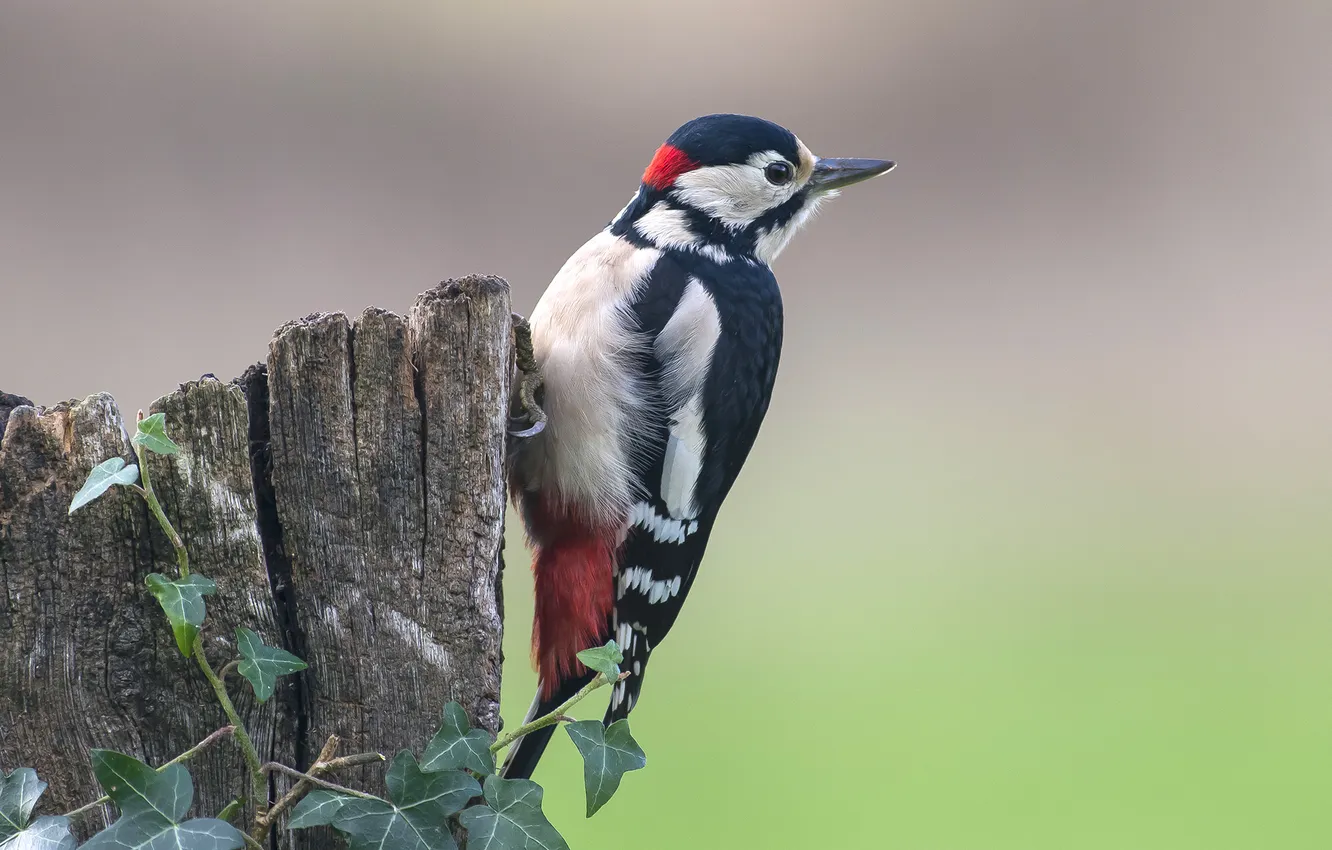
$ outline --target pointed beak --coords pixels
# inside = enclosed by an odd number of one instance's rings
[[[895,168],[895,162],[882,160],[850,158],[823,158],[816,161],[808,187],[817,192],[827,192],[860,182],[885,173]]]

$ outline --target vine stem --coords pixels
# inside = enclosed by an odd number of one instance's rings
[[[212,687],[224,712],[234,727],[234,736],[241,750],[251,775],[252,791],[258,817],[267,811],[267,781],[263,770],[263,766],[256,749],[244,726],[243,722],[228,695],[224,684],[214,671],[207,659],[204,650],[202,632],[195,635],[193,653],[197,663]]]
[[[229,674],[235,672],[239,665],[240,659],[229,661],[218,673],[218,678],[225,682]]]
[[[364,753],[334,759],[340,740],[337,735],[331,735],[328,739],[315,761],[308,770],[308,775],[300,780],[265,813],[257,818],[251,836],[255,841],[263,842],[279,817],[312,790],[316,778],[343,768],[384,761],[384,757],[378,753]],[[266,772],[273,768],[273,764],[263,766]]]
[[[222,680],[214,671],[205,654],[202,631],[195,634],[192,653],[200,669],[212,687],[223,710],[233,727],[233,733],[249,769],[257,815],[262,816],[267,810],[268,793],[266,777],[262,769],[262,762],[238,712],[230,699]],[[144,447],[136,443],[134,447],[139,463],[141,485],[138,490],[175,548],[181,579],[189,576],[188,555],[182,540],[167,517],[153,489]],[[138,410],[137,421],[142,422],[144,418],[143,410]]]
[[[569,699],[551,712],[498,737],[490,747],[490,752],[494,754],[527,734],[563,721],[569,721],[568,712],[575,705],[596,690],[609,683],[604,673],[599,673],[590,682]],[[623,671],[615,682],[621,681],[630,675],[629,671]]]
[[[218,729],[190,748],[155,769],[158,773],[171,766],[188,760],[222,738],[235,732],[237,727],[229,725]],[[72,819],[111,801],[110,796],[104,796],[94,801],[69,812],[62,816]]]
[[[144,446],[135,443],[134,448],[139,464],[139,472],[141,487],[137,488],[174,547],[181,579],[190,575],[188,554],[182,539],[169,521],[152,487]],[[141,422],[144,418],[143,411],[138,410],[137,421]]]
[[[271,762],[261,767],[265,771],[277,771],[319,787],[342,794],[368,800],[383,800],[374,795],[348,788],[319,778],[277,762]]]

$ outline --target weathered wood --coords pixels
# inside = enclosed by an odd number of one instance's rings
[[[502,467],[511,349],[507,286],[491,278],[471,278],[447,283],[421,297],[408,320],[378,309],[366,310],[353,324],[341,313],[311,316],[282,327],[273,341],[268,362],[273,478],[285,549],[291,563],[293,593],[311,670],[308,741],[314,748],[331,733],[343,737],[347,749],[420,747],[438,725],[440,707],[456,698],[480,726],[497,729],[501,629],[495,597],[504,508]],[[359,781],[377,788],[380,770],[365,768]]]
[[[507,283],[496,277],[471,277],[447,283],[420,296],[411,314],[411,327],[425,424],[426,535],[425,562],[440,565],[443,579],[425,598],[424,620],[439,632],[441,646],[454,648],[436,657],[449,682],[448,697],[459,701],[476,723],[495,733],[498,729],[502,646],[502,616],[498,600],[506,495],[504,472],[507,415],[513,364],[512,323]],[[478,380],[488,374],[504,376],[498,381]],[[455,675],[463,668],[472,671],[468,677]]]
[[[423,749],[447,700],[458,699],[478,725],[497,731],[501,657],[499,580],[505,501],[503,462],[513,352],[507,284],[498,278],[474,277],[445,283],[421,296],[406,318],[371,307],[351,322],[342,313],[313,315],[277,330],[266,362],[228,385],[208,377],[155,401],[182,453],[149,459],[155,489],[189,549],[192,569],[217,581],[204,630],[216,669],[235,655],[234,627],[244,625],[308,660],[309,671],[280,679],[276,696],[261,707],[238,676],[228,686],[263,757],[305,768],[331,733],[344,738],[341,751]],[[161,764],[225,722],[199,672],[177,652],[168,625],[143,583],[148,572],[175,573],[173,549],[136,495],[118,488],[70,517],[67,505],[93,465],[112,456],[134,457],[120,413],[108,395],[42,410],[15,396],[0,445],[0,767],[33,766],[50,785],[41,813],[61,813],[100,796],[86,756],[90,747],[109,747]],[[197,787],[195,812],[210,815],[248,789],[239,752],[224,743],[190,763]],[[382,768],[370,767],[340,780],[372,789],[382,787]],[[277,846],[322,846],[314,833],[298,840],[283,830]]]
[[[174,551],[137,496],[118,489],[70,517],[68,503],[93,465],[113,456],[133,457],[121,416],[110,396],[98,395],[80,403],[59,405],[46,412],[20,406],[11,415],[0,453],[0,552],[5,588],[4,641],[0,652],[0,760],[33,766],[52,785],[45,802],[48,811],[66,811],[100,796],[87,759],[90,746],[117,749],[160,764],[227,722],[195,667],[179,654],[163,615],[143,583],[147,573],[174,571]],[[238,388],[206,379],[157,400],[152,409],[166,411],[181,452],[175,457],[152,457],[149,468],[163,504],[190,552],[196,571],[217,581],[220,594],[209,601],[211,654],[229,659],[237,624],[272,634],[274,617],[257,530],[249,469],[244,398]],[[199,810],[215,813],[237,794],[241,762],[231,748],[213,748],[194,762]],[[275,750],[276,702],[260,708],[242,691],[235,700],[259,746]]]
[[[218,670],[236,655],[235,628],[249,627],[271,644],[283,645],[259,533],[250,464],[246,398],[239,386],[207,378],[155,401],[149,412],[163,412],[181,452],[173,456],[147,456],[154,489],[190,553],[191,570],[215,580],[218,591],[207,600],[209,618],[205,632],[213,665]],[[172,654],[176,678],[175,702],[163,695],[161,711],[166,721],[187,731],[182,747],[168,747],[168,753],[144,747],[150,763],[159,764],[228,721],[195,666]],[[295,728],[296,718],[290,695],[297,682],[290,678],[280,679],[274,698],[259,706],[250,687],[235,675],[229,692],[261,756],[289,762],[294,758],[294,737],[284,733]],[[244,760],[236,747],[213,747],[191,762],[199,810],[210,815],[247,791]],[[156,522],[147,519],[154,561],[159,571],[174,576],[174,549]],[[159,609],[153,608],[151,625],[172,645]],[[252,804],[246,808],[247,817],[253,814]]]
[[[0,392],[0,439],[2,439],[6,428],[8,417],[13,409],[20,406],[34,406],[33,402],[25,397],[7,393]]]

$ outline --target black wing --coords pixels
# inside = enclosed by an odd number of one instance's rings
[[[611,633],[626,655],[622,668],[633,674],[614,690],[606,722],[627,716],[637,701],[648,659],[673,626],[698,571],[714,521],[755,440],[770,399],[779,360],[782,338],[782,304],[775,280],[768,268],[734,261],[722,267],[701,258],[669,252],[659,260],[650,285],[634,307],[640,328],[656,341],[678,310],[697,305],[697,289],[686,299],[691,286],[704,288],[715,307],[720,329],[707,371],[683,393],[671,358],[679,355],[678,349],[657,345],[644,355],[641,367],[649,378],[661,415],[655,422],[636,466],[646,497],[634,507],[629,533],[617,566],[615,614]],[[678,462],[671,450],[672,423],[679,420],[681,410],[691,399],[701,424],[703,449],[689,509],[682,511],[678,494],[662,493],[666,464]]]

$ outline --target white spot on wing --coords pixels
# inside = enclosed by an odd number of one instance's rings
[[[697,520],[679,520],[660,516],[648,502],[637,502],[630,512],[629,526],[643,528],[651,533],[655,542],[662,543],[684,543],[688,536],[696,532],[698,528]]]
[[[682,579],[678,576],[668,579],[657,580],[650,569],[634,566],[624,570],[621,575],[621,589],[618,597],[622,599],[629,589],[647,597],[648,603],[656,603],[672,598],[678,594],[682,585]],[[617,644],[623,648],[629,646],[634,637],[629,624],[620,624],[617,628]],[[632,628],[642,631],[641,627],[635,624]]]

